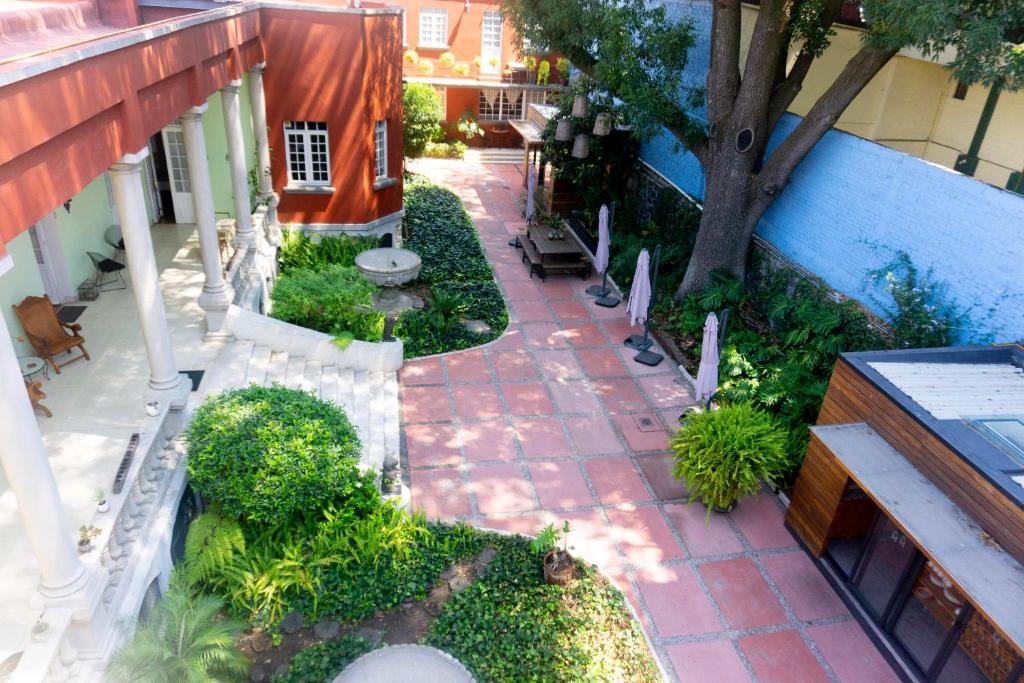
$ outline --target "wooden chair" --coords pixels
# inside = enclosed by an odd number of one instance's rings
[[[40,411],[49,418],[53,416],[52,411],[40,402],[48,396],[41,389],[42,382],[38,381],[32,382],[25,380],[25,384],[33,409]]]
[[[50,362],[56,373],[60,375],[60,368],[81,358],[91,359],[84,346],[84,338],[80,335],[81,325],[74,323],[64,323],[58,320],[55,308],[47,296],[42,297],[28,296],[20,303],[12,307],[26,334],[30,343],[38,356]],[[80,354],[63,363],[58,363],[55,359],[56,355],[67,352],[76,347],[80,350]]]

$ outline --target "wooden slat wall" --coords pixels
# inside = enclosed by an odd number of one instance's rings
[[[828,539],[828,533],[843,494],[848,478],[845,472],[828,449],[813,433],[808,450],[794,488],[790,506],[786,515],[786,521],[815,556],[820,557],[824,552]]]
[[[1019,561],[1024,562],[1024,512],[901,407],[863,377],[843,359],[838,359],[818,419],[818,424],[845,424],[862,422],[869,425],[966,512],[1007,551]]]

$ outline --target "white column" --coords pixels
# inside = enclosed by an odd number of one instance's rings
[[[145,204],[141,165],[149,151],[144,148],[137,153],[127,155],[109,169],[117,211],[120,221],[129,271],[136,302],[150,369],[149,387],[156,390],[167,390],[179,388],[183,379],[176,369],[161,291],[159,285],[159,277]]]
[[[229,163],[236,215],[236,239],[239,244],[251,244],[256,240],[252,224],[247,169],[246,153],[243,132],[239,92],[242,80],[234,80],[221,89],[223,108],[227,138]]]
[[[249,71],[249,90],[254,132],[257,149],[257,157],[260,199],[268,206],[267,219],[271,225],[278,225],[277,208],[279,201],[279,196],[273,191],[266,111],[266,102],[262,76],[266,63],[259,63]]]
[[[209,106],[205,104],[191,108],[180,117],[186,151],[186,158],[189,172],[199,244],[205,279],[198,303],[206,313],[207,338],[230,338],[231,334],[221,330],[231,299],[228,286],[224,277],[216,225],[216,220],[203,126],[203,115]]]
[[[57,599],[71,596],[86,585],[88,577],[76,551],[63,506],[32,407],[25,390],[14,347],[4,317],[0,314],[0,386],[5,387],[0,393],[0,463],[16,501],[21,522],[38,563],[41,581],[40,592],[45,598]],[[0,260],[0,274],[5,270]]]

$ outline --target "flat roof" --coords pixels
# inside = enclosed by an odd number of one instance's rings
[[[838,459],[856,482],[890,517],[923,552],[938,564],[963,591],[975,607],[983,613],[1023,652],[1024,645],[1024,567],[1008,553],[994,544],[989,537],[972,519],[876,432],[864,423],[847,425],[815,426],[810,429]]]
[[[1024,509],[1024,469],[1011,453],[998,445],[976,423],[977,419],[1021,414],[1020,409],[1024,404],[1024,348],[1016,345],[1005,345],[847,353],[840,355],[850,366],[889,397],[916,421],[932,433],[1020,508]]]

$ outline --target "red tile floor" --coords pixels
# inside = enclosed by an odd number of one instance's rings
[[[583,291],[596,280],[556,276],[533,280],[508,239],[525,228],[517,208],[523,180],[517,167],[422,159],[413,168],[456,191],[470,211],[509,305],[511,324],[503,337],[485,347],[407,362],[401,373],[404,451],[414,507],[436,517],[531,534],[548,522],[571,521],[574,552],[607,570],[635,607],[670,679],[684,681],[892,681],[899,680],[783,525],[782,503],[768,493],[743,501],[732,514],[706,517],[701,505],[685,506],[685,489],[669,475],[668,438],[673,421],[692,400],[680,374],[668,359],[653,369],[635,362],[621,342],[630,332],[623,307],[597,308]]]

